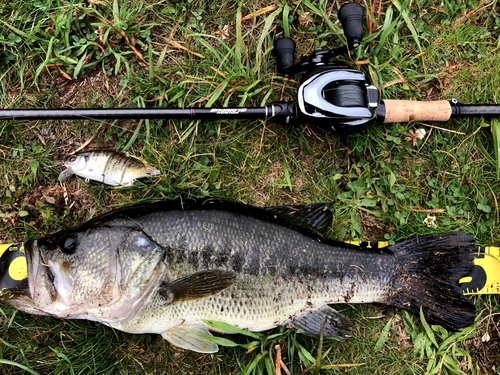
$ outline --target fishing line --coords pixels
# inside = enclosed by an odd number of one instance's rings
[[[215,145],[226,145],[231,144],[235,142],[239,139],[252,132],[263,125],[259,124],[245,131],[240,131],[237,135],[225,140],[216,142]],[[80,116],[84,119],[97,122],[129,133],[134,134],[136,130],[129,129],[125,127],[103,120],[95,119],[91,117],[85,116]],[[147,138],[155,140],[161,140],[165,143],[169,144],[180,143],[184,142],[184,140],[170,140],[160,136],[149,135],[149,136],[145,133],[140,131],[136,134],[143,138]],[[199,146],[204,146],[213,145],[215,142],[203,142],[201,143],[194,143],[194,145]],[[4,120],[9,118],[0,117],[0,120]]]
[[[239,132],[238,135],[232,137],[223,141],[219,141],[215,143],[215,145],[227,145],[236,142],[240,138],[252,132],[263,125],[257,125],[247,130]],[[130,129],[102,120],[94,119],[90,117],[81,116],[86,119],[103,123],[112,127],[120,129],[126,132],[134,134],[135,130]],[[149,135],[149,139],[158,140],[162,140],[164,143],[171,144],[187,142],[181,139],[177,141],[175,140],[166,139],[165,137]],[[195,143],[192,145],[201,146],[205,146],[214,145],[215,142],[203,142],[201,143]],[[148,138],[148,135],[145,133],[140,131],[136,134],[144,138]]]
[[[366,96],[363,90],[359,85],[353,84],[342,84],[340,85],[333,83],[325,86],[323,91],[323,95],[324,99],[337,106],[342,107],[363,107],[367,106]]]

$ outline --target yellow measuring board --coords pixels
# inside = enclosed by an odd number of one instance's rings
[[[20,244],[0,244],[0,294],[6,289],[19,287],[20,286],[27,285],[27,279],[28,275],[27,268],[27,263],[24,251],[24,247],[22,243]]]
[[[387,247],[389,246],[389,242],[385,241],[347,241],[345,242],[354,245],[359,246],[364,249],[378,249],[382,248]]]
[[[459,281],[463,290],[465,295],[488,294],[500,294],[500,247],[479,247],[475,254],[474,263],[475,266],[470,274]]]

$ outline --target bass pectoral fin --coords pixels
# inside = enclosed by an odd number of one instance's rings
[[[181,348],[190,350],[201,353],[216,353],[218,350],[218,345],[203,337],[204,336],[213,336],[208,329],[208,328],[201,324],[184,324],[173,327],[162,333],[162,337],[174,345]]]
[[[298,314],[284,323],[283,325],[295,329],[300,329],[306,333],[311,335],[320,336],[323,320],[326,316],[326,321],[324,326],[323,333],[324,337],[332,337],[340,339],[346,339],[351,337],[351,331],[352,325],[349,319],[343,315],[327,305],[326,305],[317,310],[309,310]]]
[[[219,270],[206,270],[176,280],[167,284],[160,285],[159,293],[166,299],[168,305],[169,304],[176,302],[195,300],[215,294],[232,285],[235,280],[236,276],[234,272]]]

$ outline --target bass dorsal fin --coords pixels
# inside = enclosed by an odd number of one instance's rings
[[[318,203],[305,206],[279,206],[263,208],[267,211],[293,225],[311,231],[317,235],[325,237],[328,230],[331,226],[333,222],[333,216],[327,204],[323,203]]]
[[[296,230],[307,236],[325,242],[326,234],[333,222],[333,215],[325,202],[308,205],[294,206],[256,207],[228,200],[216,198],[199,198],[197,199],[188,199],[166,200],[138,204],[133,206],[121,208],[107,213],[87,222],[81,226],[82,231],[92,227],[112,218],[120,217],[134,220],[144,215],[147,215],[153,212],[162,212],[179,210],[204,210],[202,211],[215,210],[224,211],[250,217],[280,225]],[[359,248],[358,246],[336,243],[337,246],[349,246],[353,248]]]

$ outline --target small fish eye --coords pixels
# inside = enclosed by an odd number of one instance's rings
[[[71,235],[72,236],[66,236],[61,238],[59,245],[61,251],[66,254],[72,255],[76,251],[77,245],[77,241],[76,237]]]

